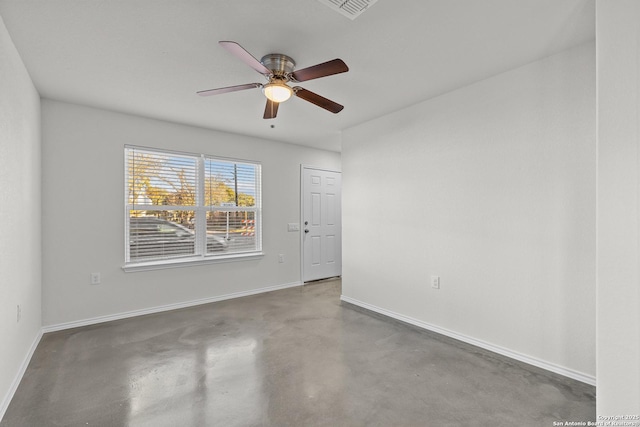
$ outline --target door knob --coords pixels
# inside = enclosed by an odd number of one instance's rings
[[[307,229],[304,230],[305,233],[309,233],[309,230]]]

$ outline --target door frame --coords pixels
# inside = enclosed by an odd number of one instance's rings
[[[300,261],[300,281],[303,285],[305,284],[304,279],[304,234],[304,170],[307,169],[318,170],[343,174],[342,171],[330,168],[313,166],[314,165],[302,164],[300,166],[300,202],[299,223]],[[342,217],[342,209],[340,209],[340,214]],[[340,190],[340,194],[342,194],[342,187]],[[340,243],[342,247],[342,238]]]

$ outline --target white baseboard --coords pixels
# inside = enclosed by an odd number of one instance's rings
[[[18,387],[35,351],[43,335],[42,330],[39,330],[32,343],[19,368],[19,369],[14,378],[9,389],[3,399],[0,405],[0,421],[4,416],[6,411]]]
[[[380,314],[448,337],[473,345],[510,358],[557,374],[588,384],[594,386],[596,385],[596,377],[564,367],[533,357],[471,337],[397,313],[342,295],[340,300]]]
[[[293,287],[302,286],[302,282],[293,282],[286,284],[271,286],[245,291],[218,296],[205,298],[143,309],[125,312],[68,322],[45,326],[42,329],[42,333],[46,333],[107,322],[117,320],[161,312],[184,308],[226,300],[264,293]]]

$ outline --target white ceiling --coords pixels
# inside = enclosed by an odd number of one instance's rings
[[[595,30],[594,0],[380,0],[353,21],[315,0],[0,0],[0,13],[41,97],[99,107],[158,119],[339,151],[341,130],[593,39]],[[281,105],[276,120],[262,120],[265,100],[259,88],[209,97],[195,96],[197,90],[264,81],[263,77],[216,44],[220,40],[234,40],[259,59],[266,53],[283,53],[295,59],[298,69],[341,57],[350,68],[350,72],[299,84],[306,88],[346,106],[337,116],[295,97]]]

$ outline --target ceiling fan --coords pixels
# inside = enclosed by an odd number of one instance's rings
[[[259,83],[252,83],[200,91],[196,93],[201,96],[209,96],[248,89],[261,88],[267,99],[263,119],[271,119],[276,117],[279,104],[287,100],[294,95],[318,106],[335,114],[341,111],[344,107],[337,103],[299,86],[290,87],[287,83],[292,82],[302,82],[345,72],[349,70],[346,64],[340,59],[336,59],[299,70],[295,71],[295,62],[291,57],[281,54],[267,54],[259,61],[237,43],[232,41],[219,41],[221,46],[262,75],[269,81],[265,84]]]

